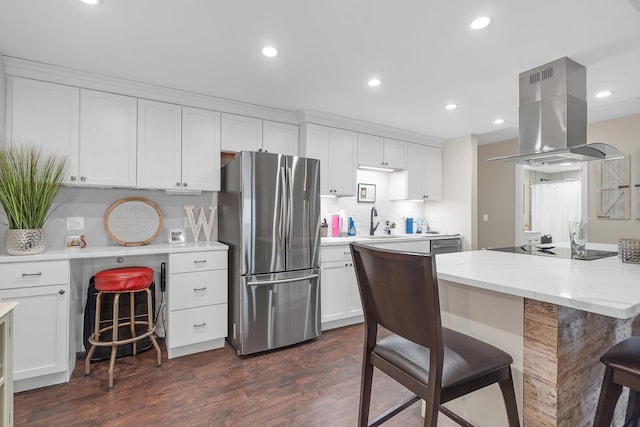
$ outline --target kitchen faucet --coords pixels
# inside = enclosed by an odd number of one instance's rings
[[[373,218],[378,216],[377,210],[376,209],[374,205],[371,210],[370,232],[370,235],[373,236],[379,224],[379,221],[374,227],[373,222]]]

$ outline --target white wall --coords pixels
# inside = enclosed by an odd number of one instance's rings
[[[64,235],[83,234],[89,246],[97,245],[101,246],[108,245],[118,246],[108,236],[104,228],[104,215],[111,203],[126,197],[143,197],[155,203],[159,208],[163,217],[163,229],[152,243],[168,243],[168,229],[179,228],[185,228],[187,242],[195,241],[190,228],[185,227],[184,220],[185,216],[184,205],[194,205],[196,209],[195,215],[200,206],[205,207],[205,214],[209,217],[208,205],[217,205],[217,193],[208,192],[197,195],[168,195],[163,191],[119,189],[91,189],[62,187],[56,196],[52,208],[55,209],[45,224],[45,235],[47,249],[64,249]],[[85,227],[84,231],[66,231],[66,217],[84,217]],[[217,215],[210,240],[217,241],[218,235]],[[3,222],[0,226],[0,242],[4,242],[4,237],[7,227]],[[0,253],[5,254],[5,244],[0,244]],[[199,241],[205,241],[201,230]]]
[[[477,250],[477,139],[475,135],[467,136],[446,141],[442,155],[442,200],[435,202],[425,202],[424,214],[433,229],[442,232],[457,232],[463,234],[463,250]]]

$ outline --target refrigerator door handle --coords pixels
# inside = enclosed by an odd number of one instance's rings
[[[282,197],[280,197],[280,210],[281,214],[280,218],[279,229],[280,247],[284,248],[287,243],[286,241],[286,237],[288,233],[289,211],[289,207],[287,203],[287,196],[288,190],[286,169],[283,165],[280,169],[280,181],[281,191]]]
[[[286,221],[285,219],[286,234],[288,238],[286,242],[286,248],[288,254],[291,249],[292,240],[291,238],[293,233],[292,226],[292,214],[293,210],[291,206],[292,202],[293,194],[293,189],[292,164],[288,163],[285,172],[285,190],[287,195],[286,200],[287,200],[286,211]],[[288,265],[291,262],[287,259],[287,268],[291,268]],[[287,158],[287,162],[290,162],[291,158]]]
[[[303,276],[286,279],[275,280],[265,281],[249,281],[245,284],[248,286],[269,285],[287,283],[296,282],[304,280],[313,279],[319,277],[319,274],[313,274],[311,275]]]

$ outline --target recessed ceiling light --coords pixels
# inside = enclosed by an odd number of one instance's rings
[[[267,46],[262,49],[262,54],[265,56],[270,57],[274,57],[278,55],[278,50],[275,48],[271,46]]]
[[[380,80],[376,78],[373,78],[369,80],[367,84],[371,87],[375,87],[380,86],[381,82]]]
[[[489,17],[485,16],[481,16],[472,21],[470,25],[470,28],[475,30],[482,29],[486,27],[491,23],[491,19]]]
[[[444,107],[448,110],[453,110],[457,108],[458,106],[458,105],[454,103],[449,103],[451,104],[448,104]]]
[[[595,96],[597,98],[605,98],[611,96],[613,93],[613,91],[607,90],[606,90],[598,92]]]
[[[80,0],[84,3],[91,5],[99,5],[101,2],[101,0]]]
[[[499,125],[504,123],[504,119],[499,118],[493,121],[494,124]]]

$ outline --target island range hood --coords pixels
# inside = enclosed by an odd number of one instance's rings
[[[586,68],[566,57],[565,57],[520,74],[519,79],[519,155],[492,158],[488,160],[499,160],[537,166],[598,160],[623,158],[624,154],[612,146],[604,143],[586,143],[587,126],[586,77]]]

